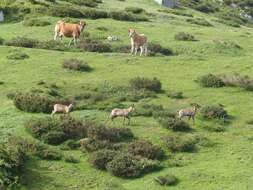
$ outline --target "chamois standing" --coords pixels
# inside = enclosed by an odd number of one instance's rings
[[[178,118],[181,119],[186,116],[186,118],[187,116],[189,120],[191,119],[193,120],[193,124],[195,124],[195,117],[198,110],[201,106],[197,104],[193,104],[193,107],[191,108],[182,109],[178,111]]]
[[[138,51],[139,47],[141,51],[140,54],[141,57],[144,51],[145,55],[146,56],[147,56],[148,48],[148,41],[147,37],[143,34],[139,34],[133,29],[129,29],[129,36],[131,39],[131,53],[129,54],[133,54],[135,50],[135,54],[136,56]]]
[[[61,40],[64,35],[64,37],[73,38],[70,41],[68,46],[70,46],[73,41],[75,46],[76,44],[77,39],[79,39],[81,33],[84,29],[86,25],[86,22],[82,21],[81,20],[79,24],[65,23],[65,22],[61,20],[60,22],[59,20],[55,26],[55,31],[54,40],[57,40],[57,37],[60,37]]]
[[[112,110],[110,115],[109,117],[112,121],[116,118],[118,117],[122,117],[124,118],[123,123],[124,125],[126,117],[128,120],[128,126],[130,123],[130,114],[135,110],[133,106],[130,107],[126,109],[122,109],[116,108]]]
[[[70,113],[71,109],[73,108],[73,104],[71,104],[68,106],[60,104],[56,104],[55,103],[54,108],[51,115],[54,115],[56,113],[63,113],[67,114]]]

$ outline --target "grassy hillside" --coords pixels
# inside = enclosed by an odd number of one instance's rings
[[[207,14],[188,8],[183,8],[174,10],[162,8],[151,0],[129,0],[123,1],[109,0],[98,4],[95,10],[110,12],[116,10],[141,6],[146,12],[141,14],[150,20],[146,22],[132,22],[116,20],[112,18],[91,19],[82,17],[88,24],[85,32],[90,34],[89,38],[108,44],[114,48],[129,45],[128,28],[134,28],[140,33],[145,33],[148,37],[150,42],[154,42],[172,50],[175,54],[168,56],[158,54],[145,57],[133,56],[117,51],[106,53],[88,52],[76,47],[66,48],[69,39],[64,39],[61,45],[62,51],[36,47],[32,48],[15,47],[7,43],[16,37],[24,37],[46,42],[53,39],[54,31],[54,25],[61,17],[35,12],[25,13],[20,11],[20,18],[14,18],[11,10],[7,22],[0,24],[0,38],[4,40],[0,48],[0,96],[1,100],[0,113],[0,127],[1,141],[6,142],[9,136],[17,136],[37,141],[25,128],[25,124],[29,119],[44,118],[49,114],[39,113],[30,113],[17,109],[9,95],[18,92],[32,92],[50,96],[49,91],[53,89],[59,93],[60,97],[76,101],[77,109],[70,113],[72,117],[104,124],[110,127],[116,127],[123,128],[122,118],[115,119],[114,123],[110,122],[106,123],[111,107],[118,106],[127,107],[135,103],[137,113],[140,104],[148,104],[161,105],[170,112],[175,113],[180,109],[190,107],[192,103],[198,103],[203,107],[211,105],[222,104],[229,115],[229,123],[218,119],[205,119],[199,112],[194,126],[190,120],[184,119],[194,129],[182,135],[193,135],[204,139],[193,152],[181,152],[175,153],[169,150],[163,141],[164,137],[178,133],[164,127],[153,117],[133,116],[131,125],[126,127],[131,129],[135,137],[139,139],[145,139],[160,147],[165,151],[166,157],[160,161],[162,169],[149,173],[138,178],[126,179],[114,176],[109,172],[96,169],[88,162],[90,153],[78,150],[62,150],[60,146],[51,146],[65,155],[72,155],[81,161],[77,163],[68,163],[64,159],[57,161],[44,160],[31,154],[25,163],[19,184],[14,185],[14,189],[35,190],[81,189],[108,190],[124,189],[129,190],[161,190],[169,188],[175,190],[183,189],[192,190],[198,189],[211,190],[223,189],[228,190],[249,190],[253,188],[252,143],[252,113],[252,91],[240,87],[228,86],[220,88],[204,88],[196,82],[197,78],[210,73],[217,75],[223,74],[230,75],[237,73],[251,77],[253,73],[252,63],[253,39],[253,29],[247,26],[233,27],[217,21],[216,14]],[[156,97],[143,98],[135,102],[128,99],[118,102],[108,98],[103,102],[96,102],[90,107],[86,107],[86,100],[77,101],[75,97],[93,89],[120,87],[129,87],[129,81],[136,77],[158,78],[162,84],[162,92],[156,93]],[[2,3],[2,6],[17,6],[24,2],[21,7],[30,7],[33,11],[37,7],[43,7],[47,4],[53,7],[65,4],[86,9],[84,5],[80,6],[70,1],[57,1],[55,5],[48,1],[35,1],[41,4],[30,1],[10,1],[9,5]],[[62,61],[71,58],[76,58],[87,62],[92,69],[88,72],[71,71],[62,67]],[[161,186],[153,179],[168,174],[174,175],[179,179],[179,183],[172,187]],[[45,26],[27,26],[23,25],[23,20],[35,16],[50,23]],[[182,41],[175,39],[175,35],[183,31],[194,36],[195,41]],[[29,58],[21,59],[10,59],[10,55],[16,52],[26,54]],[[167,95],[170,91],[183,93],[183,98],[179,99],[172,98]],[[202,26],[191,21],[201,17],[211,26]],[[108,42],[106,37],[110,35],[118,36],[120,40],[115,42]],[[218,126],[222,128],[220,132],[208,130]]]

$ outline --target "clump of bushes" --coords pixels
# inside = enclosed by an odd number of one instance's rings
[[[130,12],[134,14],[140,14],[145,12],[146,11],[142,8],[136,7],[126,7],[125,10],[126,12]]]
[[[91,69],[92,68],[88,65],[89,64],[81,60],[75,59],[66,59],[68,60],[64,60],[62,65],[64,69],[65,68],[70,69],[70,70],[81,71],[90,71]]]
[[[188,22],[192,24],[200,25],[201,26],[205,26],[209,27],[213,25],[212,24],[208,22],[208,21],[203,18],[198,18],[192,19],[194,18],[190,18],[186,20]]]
[[[173,134],[172,134],[164,138],[164,141],[166,146],[170,151],[175,152],[193,152],[196,148],[197,139],[192,135]]]
[[[80,161],[80,160],[76,158],[72,155],[65,155],[64,157],[64,161],[70,163],[79,163]]]
[[[184,121],[176,118],[170,117],[166,117],[168,118],[160,118],[159,121],[161,124],[163,126],[168,129],[175,131],[182,131],[180,132],[186,131],[190,131],[191,129],[190,125]]]
[[[157,10],[160,12],[169,13],[176,15],[188,17],[193,17],[193,14],[192,14],[188,12],[185,11],[187,10],[180,11],[182,10],[172,9],[161,9]]]
[[[41,95],[33,93],[16,93],[15,96],[13,100],[15,106],[19,109],[23,111],[37,113],[49,113],[52,111],[53,101],[52,99],[44,95]]]
[[[7,59],[14,60],[22,60],[30,58],[29,57],[29,55],[25,53],[18,50],[13,51],[9,52],[8,56],[7,54]]]
[[[195,37],[191,34],[184,32],[180,32],[176,34],[174,38],[177,40],[182,41],[196,41]]]
[[[169,48],[162,47],[160,44],[156,43],[149,43],[148,48],[150,52],[150,55],[163,54],[161,55],[169,56],[174,54],[172,50]]]
[[[37,18],[27,18],[23,21],[23,25],[26,26],[46,26],[51,24],[51,23],[45,20]]]
[[[173,175],[168,174],[168,175],[163,176],[159,176],[159,177],[153,179],[157,182],[157,183],[163,186],[172,186],[177,184],[178,183],[178,179]]]
[[[113,150],[103,149],[92,153],[89,159],[89,162],[96,168],[101,170],[105,170],[106,169],[106,165],[113,160],[114,157],[116,156],[117,152]]]
[[[184,98],[183,93],[184,92],[176,91],[169,91],[167,94],[168,97],[175,99],[180,99]]]
[[[216,7],[213,3],[203,1],[203,2],[198,3],[193,7],[197,10],[205,13],[212,13],[220,10],[218,9],[220,8]]]
[[[36,48],[39,42],[38,40],[37,42],[37,40],[24,37],[14,37],[16,38],[12,38],[12,39],[5,42],[5,45],[10,46],[21,47],[32,48]]]
[[[211,74],[206,74],[208,75],[204,75],[198,78],[197,81],[201,86],[206,87],[210,87],[217,88],[225,86],[225,84],[221,78],[215,75]]]
[[[206,106],[201,109],[201,113],[204,118],[209,119],[226,119],[228,117],[228,113],[227,112],[223,107],[224,106],[218,105],[212,105],[210,106]]]
[[[160,81],[156,78],[151,79],[145,78],[137,77],[130,80],[130,85],[133,90],[141,90],[143,89],[156,92],[160,92],[162,87],[162,85]]]
[[[164,153],[162,149],[158,146],[154,145],[150,142],[145,140],[139,140],[131,143],[128,147],[128,153],[133,154],[131,155],[140,156],[149,159],[161,159],[164,155]]]
[[[127,21],[137,22],[138,21],[148,21],[148,18],[144,16],[139,15],[135,15],[131,13],[125,12],[124,11],[122,12],[113,11],[109,13],[109,16],[114,19],[116,20]]]

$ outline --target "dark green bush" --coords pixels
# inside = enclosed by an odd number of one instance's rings
[[[62,145],[61,149],[64,150],[74,150],[80,147],[80,142],[70,139],[70,140],[65,141]]]
[[[145,140],[137,140],[139,141],[132,142],[128,147],[128,153],[132,154],[136,156],[140,156],[144,157],[148,159],[161,159],[164,155],[164,153],[162,149],[158,146],[154,145],[150,142]]]
[[[130,85],[133,90],[139,90],[144,89],[156,92],[160,92],[162,87],[162,85],[160,81],[156,78],[151,79],[145,78],[137,77],[130,80]]]
[[[215,5],[209,2],[201,2],[197,4],[196,3],[195,8],[196,10],[206,13],[212,13],[218,11],[219,11],[218,7],[214,6]]]
[[[22,37],[14,37],[16,38],[12,38],[12,39],[5,42],[5,45],[10,46],[21,47],[32,48],[36,48],[39,42],[38,40]]]
[[[47,12],[50,16],[61,17],[68,17],[79,18],[83,18],[84,14],[83,14],[81,9],[78,9],[72,6],[51,6],[47,11]]]
[[[208,22],[208,21],[203,18],[194,18],[196,19],[191,18],[189,19],[186,20],[186,21],[192,24],[200,25],[201,26],[205,26],[209,27],[213,25],[212,24]]]
[[[37,18],[27,18],[23,21],[23,25],[26,26],[46,26],[51,25],[51,23],[45,20],[44,20]]]
[[[64,60],[62,65],[64,69],[65,68],[70,69],[70,70],[83,71],[90,71],[91,69],[91,67],[85,62],[81,60],[75,59],[66,59],[68,60]]]
[[[142,8],[136,7],[126,7],[125,10],[126,12],[130,12],[134,14],[139,14],[144,12],[146,11]]]
[[[46,148],[44,149],[43,149],[37,152],[36,155],[37,156],[42,159],[49,160],[61,160],[63,156],[60,151],[50,148]]]
[[[114,157],[116,156],[117,152],[112,150],[104,149],[102,150],[97,151],[93,153],[92,153],[89,159],[89,162],[96,168],[101,170],[105,170],[106,169],[106,165],[113,160]]]
[[[197,81],[201,86],[206,87],[210,87],[217,88],[225,86],[225,84],[221,78],[215,75],[211,74],[206,74],[208,75],[204,75],[198,78]]]
[[[65,155],[64,157],[64,161],[70,163],[79,163],[80,161],[80,160],[76,158],[72,155]]]
[[[8,56],[7,54],[7,59],[14,60],[23,60],[29,58],[29,55],[18,50],[13,51],[9,52]]]
[[[206,106],[201,109],[201,114],[204,118],[209,119],[226,119],[228,117],[228,113],[227,112],[222,106],[218,105],[213,105],[209,106]]]
[[[93,9],[85,9],[81,11],[83,12],[82,13],[84,17],[93,19],[108,18],[109,16],[109,14],[107,12],[99,10]]]
[[[178,179],[173,175],[169,175],[171,174],[164,176],[160,176],[154,179],[156,182],[163,186],[172,186],[177,184],[178,183]]]
[[[194,136],[190,135],[174,134],[171,135],[164,138],[165,145],[169,148],[167,149],[171,150],[173,152],[192,152],[196,149],[196,145],[197,141]]]
[[[163,125],[165,128],[170,129],[174,131],[187,131],[191,130],[191,129],[190,125],[182,120],[176,119],[178,118],[169,117],[167,118],[162,118],[159,120],[162,126]]]
[[[182,32],[180,32],[176,34],[174,38],[177,40],[182,41],[196,41],[195,37],[192,35],[188,33]]]
[[[82,139],[80,143],[81,144],[81,148],[80,149],[84,152],[89,151],[87,152],[92,152],[102,149],[113,149],[113,144],[111,142],[107,141],[98,140],[90,138],[85,138],[87,139]]]
[[[175,99],[180,99],[185,98],[183,96],[183,92],[175,91],[169,91],[167,94],[168,97]]]
[[[109,13],[110,17],[116,20],[127,21],[137,22],[138,21],[148,21],[148,18],[144,16],[139,15],[135,15],[131,13],[125,12],[124,11],[122,12],[113,11]]]
[[[13,101],[14,101],[14,105],[19,109],[23,111],[30,112],[38,113],[40,112],[45,113],[49,113],[52,111],[53,107],[53,100],[48,97],[47,96],[30,93],[17,93],[14,98]]]
[[[66,134],[64,132],[58,131],[51,131],[47,133],[41,137],[45,143],[54,145],[58,145],[64,142],[67,138]]]
[[[148,48],[150,52],[150,55],[163,54],[161,55],[169,56],[174,54],[172,50],[168,48],[163,47],[159,44],[157,43],[149,43]]]

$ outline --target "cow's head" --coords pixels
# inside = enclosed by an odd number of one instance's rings
[[[83,30],[87,24],[86,22],[81,20],[79,24],[81,28],[81,31],[83,31]]]
[[[135,31],[135,30],[130,28],[128,31],[129,33],[129,37],[133,37],[136,32]]]

